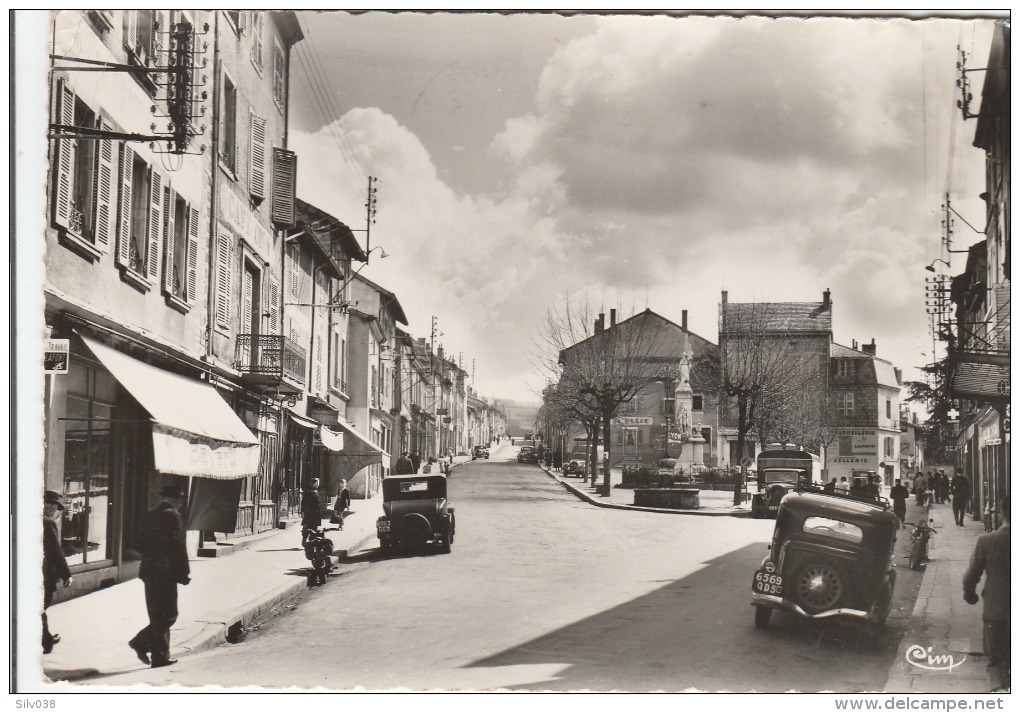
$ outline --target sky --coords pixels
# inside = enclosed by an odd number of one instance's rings
[[[378,178],[376,223],[371,226],[372,259],[361,273],[396,293],[409,319],[409,332],[427,338],[435,315],[446,352],[460,357],[481,395],[536,402],[545,376],[534,367],[545,315],[583,297],[598,310],[616,308],[621,319],[648,308],[678,323],[687,309],[691,331],[715,343],[721,291],[732,301],[820,301],[826,288],[833,294],[835,342],[877,342],[877,354],[917,379],[915,368],[931,361],[932,343],[924,307],[925,266],[940,258],[952,263],[947,274],[962,273],[964,262],[941,246],[942,205],[948,192],[953,208],[979,230],[984,225],[982,152],[972,147],[975,120],[964,121],[956,106],[957,44],[969,54],[968,67],[984,67],[992,31],[989,19],[692,17],[645,15],[300,12],[304,40],[296,46],[291,66],[291,147],[299,154],[298,195],[348,224],[365,245],[367,176]],[[960,249],[982,238],[957,219],[952,248]],[[970,75],[978,98],[983,74]]]

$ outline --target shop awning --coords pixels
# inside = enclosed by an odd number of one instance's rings
[[[384,450],[372,443],[362,435],[348,422],[338,416],[336,426],[343,434],[343,451],[330,453],[330,474],[328,487],[335,488],[337,482],[341,479],[349,480],[359,471],[369,466],[382,463],[390,457]]]
[[[230,480],[256,475],[260,456],[260,442],[212,386],[156,367],[136,359],[91,338],[81,335],[83,341],[96,357],[151,416],[153,424],[154,466],[158,472],[183,476]]]
[[[344,444],[344,437],[342,432],[335,431],[330,429],[318,421],[311,418],[300,415],[290,410],[289,415],[294,422],[300,426],[313,430],[314,434],[313,438],[316,445],[320,445],[331,451],[339,452],[343,450]]]

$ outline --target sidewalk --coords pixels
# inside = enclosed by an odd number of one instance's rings
[[[551,477],[561,483],[568,490],[583,500],[600,507],[648,512],[702,516],[751,517],[750,501],[737,506],[732,505],[733,493],[728,490],[719,491],[703,490],[699,493],[700,509],[691,509],[658,508],[633,505],[633,489],[616,487],[622,480],[622,468],[611,468],[611,494],[608,498],[601,496],[598,490],[589,484],[589,480],[573,476],[568,476],[540,462],[540,467]],[[601,474],[598,481],[601,487],[602,478]]]
[[[971,605],[964,603],[962,581],[978,536],[984,533],[984,524],[967,516],[964,527],[956,526],[950,503],[931,506],[930,517],[936,530],[929,544],[930,560],[925,569],[921,586],[909,624],[889,671],[885,692],[908,693],[986,693],[991,690],[985,672],[986,661],[982,651],[982,603]],[[915,522],[924,515],[912,498],[908,503],[906,520]],[[909,528],[900,535],[909,539]],[[897,562],[897,566],[908,567],[907,562]],[[944,658],[932,662],[928,659],[940,656]]]
[[[180,616],[171,631],[171,656],[175,658],[217,645],[240,633],[255,617],[281,604],[284,600],[308,586],[308,562],[300,545],[301,529],[296,526],[236,539],[235,553],[215,558],[195,557],[191,559],[191,584],[178,587]],[[49,607],[50,629],[62,636],[51,654],[42,656],[44,674],[51,681],[85,681],[89,678],[145,668],[126,643],[147,623],[143,584],[138,578]],[[374,541],[376,518],[382,514],[382,497],[353,501],[342,531],[336,531],[326,518],[323,524],[340,560]]]

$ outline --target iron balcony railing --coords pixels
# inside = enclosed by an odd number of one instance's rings
[[[262,335],[242,334],[237,336],[235,356],[237,367],[244,374],[278,378],[285,377],[302,384],[305,380],[306,360],[306,351],[285,337],[277,335]]]

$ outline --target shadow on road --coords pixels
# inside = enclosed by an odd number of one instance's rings
[[[539,681],[517,688],[532,690],[566,690],[681,691],[691,689],[711,691],[854,691],[881,690],[902,632],[888,631],[877,651],[853,645],[850,629],[835,622],[814,622],[792,614],[776,613],[769,628],[756,630],[750,598],[750,580],[764,552],[761,544],[752,544],[707,562],[702,569],[636,599],[575,622],[520,645],[472,663],[468,667],[496,667],[520,665],[559,664],[564,667],[555,680]],[[598,592],[587,592],[585,596],[598,598]]]

